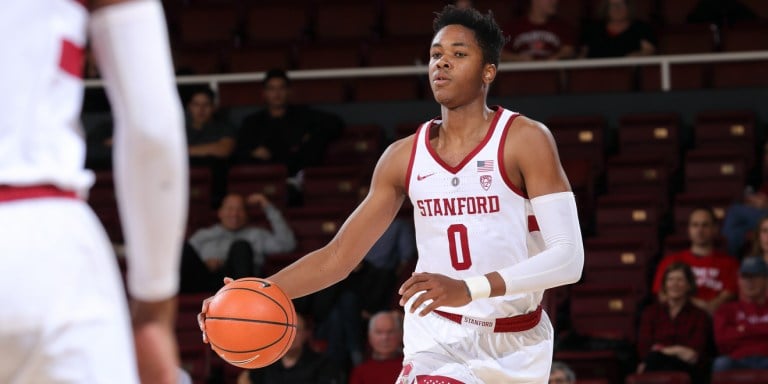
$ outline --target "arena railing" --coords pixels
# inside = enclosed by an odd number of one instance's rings
[[[597,68],[645,66],[658,66],[660,70],[661,90],[666,91],[671,91],[671,66],[681,64],[744,62],[762,60],[768,60],[768,51],[750,51],[746,52],[711,53],[676,55],[662,55],[642,57],[633,57],[590,59],[580,59],[555,61],[517,62],[504,62],[499,65],[499,72]],[[364,67],[303,70],[289,70],[288,74],[291,79],[299,80],[372,77],[423,75],[427,73],[428,65],[411,65],[406,66]],[[214,90],[218,90],[219,84],[261,81],[264,76],[265,72],[251,72],[243,73],[178,76],[176,80],[178,84],[195,84],[208,83]],[[96,79],[85,80],[86,87],[101,87],[103,81]]]

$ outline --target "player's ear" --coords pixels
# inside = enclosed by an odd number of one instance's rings
[[[488,63],[484,65],[483,74],[483,82],[488,85],[492,83],[495,78],[497,72],[497,68],[495,64]]]

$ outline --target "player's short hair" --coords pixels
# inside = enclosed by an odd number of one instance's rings
[[[286,84],[286,85],[290,85],[290,80],[288,76],[286,71],[282,69],[275,68],[267,71],[264,78],[263,83],[265,84],[270,80],[274,78],[279,78],[284,80]]]
[[[499,26],[494,19],[492,11],[483,14],[473,8],[461,9],[449,4],[444,7],[436,16],[433,22],[433,27],[435,34],[447,25],[460,25],[473,31],[476,39],[482,51],[484,63],[498,65],[500,60],[501,51],[507,40]]]

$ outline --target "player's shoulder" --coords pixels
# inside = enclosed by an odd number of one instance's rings
[[[517,141],[530,142],[530,140],[543,140],[548,141],[552,139],[552,134],[546,125],[538,121],[523,115],[517,114],[509,126],[507,135],[509,140]]]

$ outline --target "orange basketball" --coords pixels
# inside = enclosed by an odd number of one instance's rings
[[[268,280],[253,278],[242,278],[227,284],[219,290],[210,302],[205,321],[206,333],[212,349],[227,362],[238,367],[253,369],[269,365],[283,356],[291,345],[296,334],[296,313],[292,302],[282,290]]]

